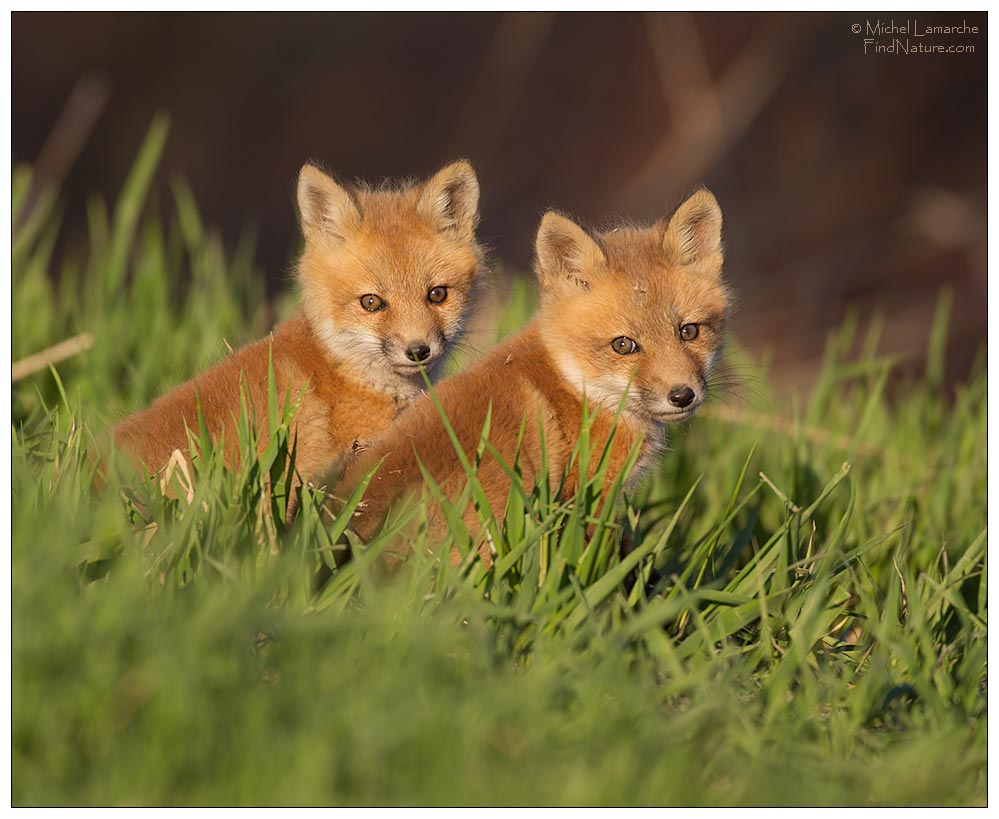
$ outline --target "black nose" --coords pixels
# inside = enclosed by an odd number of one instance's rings
[[[422,342],[415,342],[410,344],[406,349],[406,356],[411,360],[417,362],[424,362],[429,358],[431,350],[427,344]]]
[[[690,388],[685,386],[674,388],[667,394],[668,401],[673,405],[680,408],[684,408],[690,405],[693,401],[695,397],[695,392]]]

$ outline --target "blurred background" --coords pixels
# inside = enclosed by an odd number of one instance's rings
[[[56,183],[64,191],[63,244],[85,240],[87,197],[115,198],[155,113],[168,112],[172,129],[157,179],[158,196],[168,197],[171,177],[187,178],[205,219],[234,244],[248,225],[256,231],[258,263],[272,295],[286,287],[299,241],[294,212],[294,182],[302,161],[315,158],[343,179],[424,176],[455,157],[468,157],[477,169],[483,194],[481,234],[501,279],[529,268],[534,230],[544,209],[555,206],[598,228],[623,215],[640,221],[664,216],[689,190],[704,183],[716,193],[726,217],[727,273],[741,300],[732,328],[744,347],[771,360],[776,386],[808,389],[828,336],[852,312],[862,322],[883,321],[878,350],[920,368],[941,292],[953,294],[946,375],[951,383],[961,380],[984,349],[986,323],[986,14],[976,13],[882,15],[910,27],[901,42],[974,48],[953,53],[864,53],[868,14],[504,13],[171,14],[19,13],[12,14],[12,160],[35,163],[41,184]],[[929,27],[962,25],[978,26],[978,33],[915,37]],[[893,36],[869,37],[888,47]]]

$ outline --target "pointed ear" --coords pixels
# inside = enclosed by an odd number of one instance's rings
[[[479,185],[476,175],[469,162],[462,160],[447,165],[422,185],[417,206],[418,211],[441,232],[453,232],[462,237],[472,237],[478,224]]]
[[[543,216],[536,238],[536,270],[542,289],[547,291],[568,285],[585,289],[589,287],[592,276],[600,271],[606,263],[606,257],[596,241],[582,228],[570,219],[550,210]]]
[[[683,266],[693,266],[716,275],[720,274],[723,256],[721,236],[722,214],[714,195],[705,188],[695,192],[681,204],[667,222],[663,239],[663,248],[672,263]]]
[[[304,164],[299,174],[297,196],[302,231],[307,241],[333,241],[342,240],[360,225],[361,215],[351,194],[318,168],[309,164]]]

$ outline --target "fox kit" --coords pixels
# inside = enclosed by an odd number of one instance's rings
[[[484,272],[483,253],[476,240],[479,188],[474,171],[466,161],[449,164],[426,182],[390,189],[345,189],[311,164],[300,169],[297,196],[305,247],[297,269],[302,308],[265,338],[243,348],[112,428],[114,438],[132,457],[154,472],[163,468],[175,449],[188,453],[187,428],[198,430],[198,400],[215,443],[223,438],[227,463],[237,458],[236,424],[241,412],[241,382],[250,393],[263,448],[268,438],[267,408],[268,360],[272,357],[279,396],[304,394],[292,422],[297,442],[296,466],[304,481],[312,479],[383,430],[423,389],[422,367],[433,377],[439,373],[447,352],[460,337]]]
[[[722,279],[721,213],[713,194],[702,189],[686,199],[672,215],[647,229],[624,227],[593,236],[565,217],[551,211],[543,217],[536,239],[536,269],[543,300],[533,321],[472,369],[443,381],[435,390],[443,409],[470,460],[474,455],[487,414],[491,410],[489,441],[506,463],[513,465],[523,425],[519,454],[525,488],[538,480],[544,444],[552,486],[557,485],[568,465],[581,430],[584,395],[591,412],[591,447],[598,453],[604,450],[619,411],[606,481],[618,476],[633,446],[640,447],[633,479],[650,467],[665,444],[665,425],[688,419],[706,398],[706,379],[720,351],[731,299]],[[407,409],[377,442],[353,464],[335,493],[342,498],[378,460],[385,458],[369,487],[352,526],[364,540],[373,536],[392,502],[421,483],[420,462],[449,495],[460,488],[465,475],[435,406],[426,396]],[[477,472],[493,511],[501,516],[508,495],[510,478],[493,457],[486,453]],[[470,531],[478,531],[474,508],[465,512]],[[565,491],[576,491],[571,474]]]

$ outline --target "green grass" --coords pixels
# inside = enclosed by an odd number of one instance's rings
[[[170,211],[161,215],[144,203],[167,129],[156,122],[114,209],[91,203],[89,244],[68,251],[58,272],[51,269],[59,225],[57,197],[49,195],[15,231],[12,255],[14,359],[86,330],[96,337],[93,349],[12,385],[12,799],[14,804],[274,804],[974,805],[986,802],[986,378],[984,360],[951,400],[942,386],[948,303],[943,299],[922,382],[903,377],[867,337],[856,357],[853,326],[832,341],[817,385],[805,402],[774,398],[761,375],[745,405],[730,393],[674,435],[670,454],[630,498],[601,498],[592,482],[568,499],[554,487],[514,487],[508,507],[486,516],[501,555],[491,570],[474,562],[459,573],[426,559],[392,582],[380,581],[370,567],[392,534],[378,538],[316,594],[312,577],[343,535],[344,522],[320,515],[321,495],[309,493],[293,526],[282,523],[288,424],[276,423],[268,452],[229,473],[214,455],[197,460],[192,498],[113,469],[104,492],[90,490],[91,458],[109,423],[223,354],[225,349],[264,334],[268,313],[249,238],[231,256],[203,226],[187,187],[176,182]],[[519,293],[496,323],[506,333],[525,321],[530,300]],[[24,167],[14,177],[15,224],[31,177]],[[460,526],[447,542],[415,546],[468,548]],[[583,440],[578,460],[600,459]],[[635,547],[625,558],[617,547],[625,535]]]

